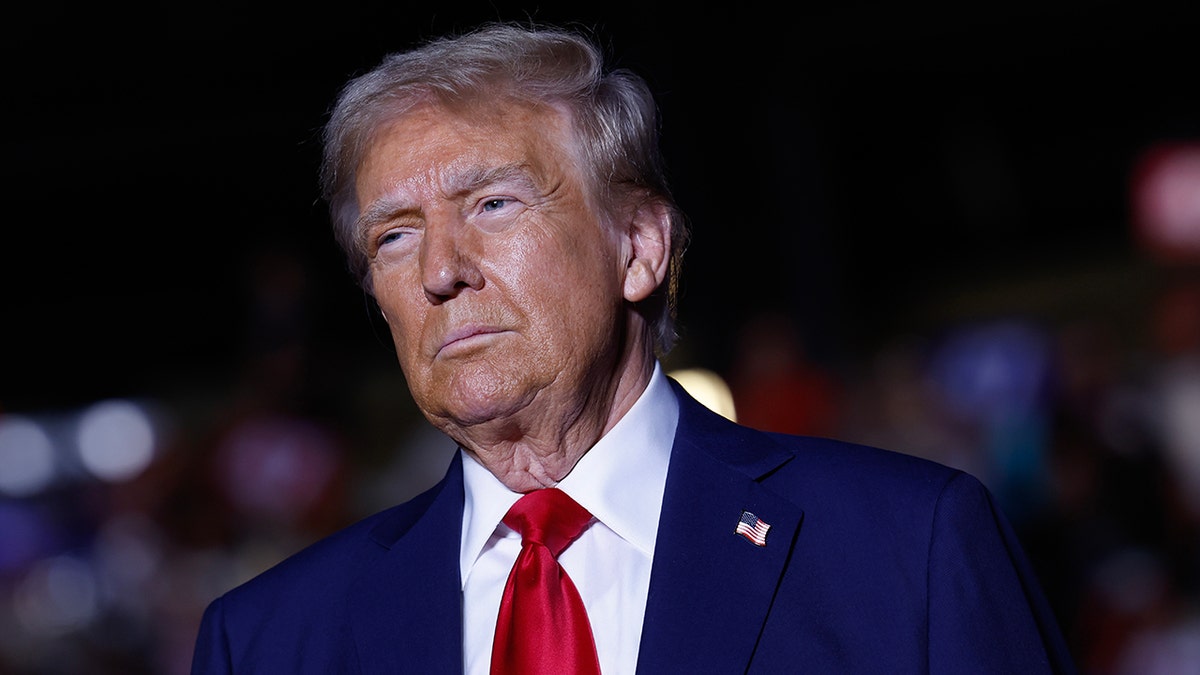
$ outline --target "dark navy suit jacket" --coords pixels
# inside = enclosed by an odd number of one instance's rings
[[[672,382],[680,403],[680,420],[670,462],[652,570],[637,673],[781,673],[996,673],[1026,675],[1075,672],[1059,628],[1015,535],[984,485],[968,474],[912,456],[835,441],[765,433],[734,424],[703,407]],[[459,551],[464,492],[461,461],[456,457],[442,482],[417,498],[368,518],[314,544],[212,602],[205,613],[195,650],[193,674],[462,673],[463,663]],[[734,532],[743,509],[771,524],[765,546],[759,547]]]

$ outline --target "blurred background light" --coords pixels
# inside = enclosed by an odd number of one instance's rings
[[[731,420],[736,420],[736,413],[732,394],[730,388],[718,374],[710,370],[702,368],[684,368],[670,372],[669,376],[675,379],[689,393],[708,408]]]
[[[14,595],[14,613],[24,628],[34,635],[61,633],[81,627],[95,618],[99,607],[94,577],[87,562],[71,556],[59,555],[38,562],[20,582]]]
[[[1160,377],[1160,399],[1158,403],[1158,417],[1165,453],[1182,487],[1182,506],[1200,519],[1200,357],[1192,359],[1183,359],[1164,367]]]
[[[963,415],[977,418],[981,421],[1035,409],[1040,405],[1049,371],[1049,348],[1047,337],[1033,324],[1017,320],[998,320],[977,325],[967,325],[954,330],[935,353],[931,373],[945,397],[945,403]]]
[[[243,421],[231,430],[217,449],[217,464],[220,475],[219,482],[234,506],[246,516],[280,522],[299,523],[321,504],[321,500],[331,488],[340,469],[340,453],[337,441],[327,430],[313,421],[281,415],[265,415]]]
[[[24,497],[42,491],[55,477],[55,451],[50,436],[40,424],[31,418],[19,415],[0,416],[0,491],[13,497]]]
[[[155,579],[161,574],[165,556],[163,535],[148,516],[138,513],[130,513],[113,517],[102,526],[96,535],[94,555],[101,594],[106,601],[142,616],[148,614]]]
[[[1143,153],[1133,172],[1133,221],[1143,244],[1156,256],[1171,261],[1183,259],[1200,260],[1200,142],[1162,142]]]
[[[81,416],[77,437],[79,457],[84,467],[92,474],[100,479],[112,482],[122,482],[139,474],[149,465],[154,456],[155,436],[153,425],[147,411],[140,405],[125,400],[107,400],[95,404],[86,409]]]

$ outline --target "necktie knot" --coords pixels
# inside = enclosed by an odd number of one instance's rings
[[[591,514],[558,488],[544,488],[527,493],[513,505],[503,519],[504,523],[522,535],[523,545],[540,544],[548,548],[555,559],[573,541],[581,534],[591,520]]]

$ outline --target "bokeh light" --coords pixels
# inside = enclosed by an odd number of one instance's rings
[[[153,424],[146,410],[134,402],[119,400],[110,400],[97,403],[85,410],[80,419],[77,437],[79,459],[90,473],[106,481],[115,482],[125,481],[143,471],[153,460],[156,442]]]
[[[55,448],[48,433],[37,421],[22,415],[0,416],[0,491],[12,497],[22,497],[37,493],[49,485],[56,475]]]
[[[1200,142],[1163,142],[1155,145],[1143,153],[1133,171],[1132,199],[1134,223],[1142,243],[1151,254],[1168,262],[1183,260],[1200,260]]]
[[[96,584],[91,569],[87,562],[73,556],[59,555],[40,561],[28,573],[17,588],[14,597],[15,614],[22,625],[33,634],[60,633],[80,627],[96,617],[99,605]]]
[[[681,368],[670,372],[669,376],[677,380],[681,386],[699,401],[712,410],[731,420],[736,420],[736,410],[731,390],[720,375],[706,368]]]

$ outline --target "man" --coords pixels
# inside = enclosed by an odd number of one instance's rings
[[[327,127],[323,183],[340,244],[388,323],[406,380],[423,414],[461,448],[443,480],[429,491],[319,542],[215,601],[206,611],[195,654],[194,673],[499,673],[505,642],[494,638],[512,607],[505,585],[523,544],[506,514],[522,495],[567,494],[591,516],[585,531],[557,557],[586,608],[599,671],[612,673],[855,672],[1071,672],[1058,628],[1013,534],[983,487],[970,476],[915,457],[831,441],[764,433],[734,424],[704,408],[664,375],[658,360],[673,344],[674,291],[687,232],[667,186],[657,144],[654,102],[645,84],[630,72],[605,72],[595,46],[572,32],[496,25],[390,57],[342,91]],[[536,642],[562,643],[560,631],[544,630]]]

